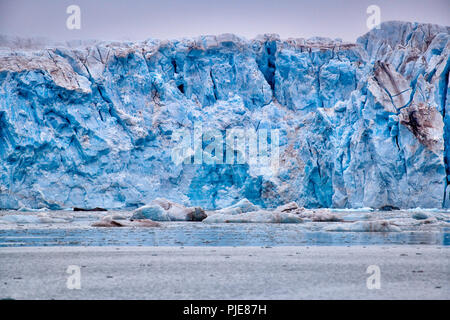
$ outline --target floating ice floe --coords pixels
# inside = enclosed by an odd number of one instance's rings
[[[343,221],[343,219],[339,216],[337,214],[331,213],[319,213],[312,215],[311,219],[315,222],[336,222]]]
[[[412,218],[416,219],[417,220],[424,220],[429,218],[430,216],[427,214],[423,212],[415,212],[412,214]]]
[[[305,209],[299,207],[294,201],[281,206],[272,211],[267,210],[263,210],[249,201],[248,199],[244,198],[232,206],[217,210],[208,212],[208,217],[202,221],[208,223],[300,223],[304,221],[298,214]]]
[[[5,215],[0,217],[0,224],[7,224],[11,223],[22,224],[39,224],[64,223],[71,222],[74,218],[70,216],[66,217],[56,217],[50,216],[46,214],[32,215],[27,215]]]
[[[208,211],[207,214],[209,216],[217,214],[228,215],[236,215],[244,213],[256,211],[261,210],[261,208],[255,205],[245,198],[244,198],[239,201],[233,205],[228,207],[217,210],[212,211]]]
[[[419,220],[419,224],[429,224],[438,223],[438,220],[434,217],[430,217],[430,218]]]
[[[154,221],[201,221],[207,216],[203,209],[198,207],[186,207],[180,204],[161,198],[157,198],[148,205],[139,208],[134,211],[131,219],[150,219]]]
[[[300,214],[304,212],[306,210],[302,207],[299,207],[297,203],[293,201],[286,204],[280,206],[275,209],[276,212],[281,212],[295,214]]]
[[[36,209],[25,207],[21,207],[16,211],[23,212],[44,212],[48,210],[48,208],[44,208]]]
[[[41,219],[37,216],[27,215],[6,215],[1,217],[0,218],[0,223],[15,223],[22,224],[37,223],[41,223]]]
[[[294,211],[292,211],[298,214],[307,221],[320,222],[334,222],[343,221],[343,214],[339,214],[329,209],[308,209],[300,208]],[[278,207],[276,210],[278,211],[281,207]]]
[[[99,221],[92,224],[91,226],[96,227],[157,227],[161,226],[159,223],[148,219],[126,220],[121,220],[103,219]]]
[[[250,212],[239,214],[216,214],[209,216],[202,221],[205,223],[300,223],[304,221],[298,216],[294,214],[286,213],[275,212],[260,210],[261,211]]]
[[[343,215],[342,218],[343,221],[352,221],[365,220],[369,219],[371,214],[366,213],[362,212],[351,212],[353,213]]]
[[[351,223],[342,223],[325,227],[323,231],[349,232],[400,232],[401,230],[399,227],[388,221],[358,221]]]
[[[360,208],[332,208],[328,209],[331,211],[338,212],[370,212],[374,211],[374,209],[369,207],[362,207]]]

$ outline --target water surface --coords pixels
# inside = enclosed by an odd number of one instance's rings
[[[0,247],[33,246],[315,246],[388,245],[450,245],[450,228],[443,228],[439,231],[368,232],[336,232],[316,231],[306,228],[304,224],[209,224],[189,222],[164,222],[160,228],[70,228],[20,228],[0,230]]]

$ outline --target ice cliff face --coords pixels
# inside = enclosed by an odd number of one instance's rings
[[[280,40],[276,35],[266,35],[250,41],[231,35],[210,36],[172,41],[149,40],[135,43],[97,42],[46,46],[31,46],[2,37],[0,53],[0,208],[43,207],[54,209],[71,206],[117,208],[140,206],[158,197],[208,209],[227,206],[244,197],[264,207],[272,207],[292,201],[307,207],[380,207],[386,205],[401,207],[449,207],[450,152],[449,71],[449,27],[414,23],[388,22],[358,39],[356,44],[321,38]],[[175,164],[170,157],[175,143],[171,133],[180,128],[192,129],[199,122],[205,127],[224,131],[230,128],[259,129],[280,129],[280,165],[278,169],[263,170],[250,164]]]

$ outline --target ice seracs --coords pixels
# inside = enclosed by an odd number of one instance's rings
[[[275,35],[265,35],[249,41],[231,34],[165,41],[153,39],[135,42],[117,42],[99,41],[46,44],[39,40],[28,41],[0,37],[0,209],[39,208],[57,209],[77,207],[81,208],[134,209],[150,204],[136,213],[164,220],[202,220],[203,212],[191,208],[200,207],[209,212],[230,206],[240,199],[246,198],[262,210],[270,210],[293,201],[305,208],[351,208],[391,206],[401,208],[446,208],[450,206],[450,189],[449,90],[449,27],[407,22],[385,22],[353,43],[321,38],[284,40]],[[263,167],[249,163],[239,164],[194,164],[174,163],[170,156],[177,144],[172,137],[177,129],[194,130],[195,122],[223,131],[231,128],[279,130],[279,168]],[[164,197],[187,206],[164,209],[164,204],[149,203],[159,197]],[[253,219],[260,219],[243,207],[238,206],[220,214],[246,214]]]

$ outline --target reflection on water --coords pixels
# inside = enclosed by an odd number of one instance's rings
[[[95,228],[59,229],[26,229],[0,230],[0,247],[11,246],[310,246],[317,245],[321,246],[334,245],[342,246],[359,245],[409,245],[413,244],[432,245],[450,245],[450,230],[446,227],[440,232],[422,232],[424,231],[383,233],[377,232],[334,232],[312,231],[299,224],[211,224],[180,222],[167,222],[160,228]]]

